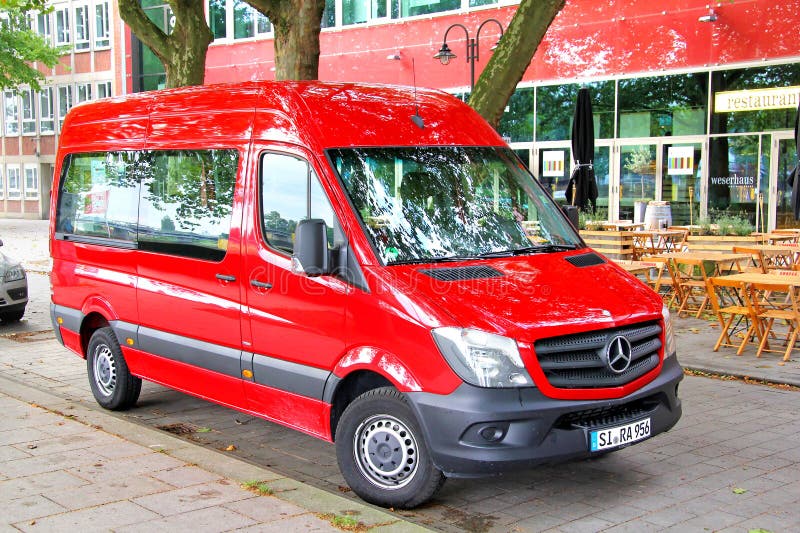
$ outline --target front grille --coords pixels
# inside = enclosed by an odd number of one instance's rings
[[[27,288],[18,288],[16,289],[11,289],[7,291],[8,295],[13,300],[18,300],[23,299],[27,297]]]
[[[503,273],[491,267],[482,265],[480,266],[470,266],[450,268],[442,268],[420,269],[419,272],[438,280],[443,281],[456,281],[503,277]]]
[[[558,418],[554,426],[560,429],[571,429],[575,427],[590,429],[624,424],[644,417],[656,410],[660,402],[657,395],[620,405],[596,408],[568,413]]]
[[[534,348],[538,361],[550,384],[555,387],[568,389],[581,388],[597,388],[614,387],[624,385],[644,375],[658,365],[662,328],[658,322],[649,322],[643,324],[566,336],[543,339],[535,342]],[[606,361],[606,350],[610,341],[619,336],[626,338],[631,344],[631,365],[622,373],[613,372]]]

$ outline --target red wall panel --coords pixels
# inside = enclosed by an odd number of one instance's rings
[[[666,3],[644,2],[637,0],[569,0],[548,31],[523,79],[533,81],[606,76],[676,69],[684,69],[800,56],[800,41],[795,32],[800,18],[800,0],[739,0],[712,4],[719,18],[714,22],[700,22],[699,18],[708,13],[707,0],[678,0]],[[445,67],[431,57],[438,51],[447,27],[457,21],[468,27],[472,37],[480,22],[494,17],[507,26],[515,10],[514,6],[382,24],[354,26],[324,31],[321,36],[320,80],[412,84],[412,58],[416,64],[416,78],[419,85],[445,88],[464,87],[469,84],[469,67],[465,59],[465,39],[463,31],[453,28],[448,37],[448,45],[458,57]],[[212,46],[208,53],[207,83],[227,81],[274,78],[272,39]],[[487,24],[481,32],[480,61],[476,65],[476,78],[485,65],[497,35],[496,25]],[[400,51],[400,61],[387,60],[387,56]]]

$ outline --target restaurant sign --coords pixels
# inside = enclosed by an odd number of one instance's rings
[[[789,87],[761,89],[719,92],[715,94],[714,112],[719,113],[768,110],[773,109],[797,108],[800,101],[800,86],[793,86]]]

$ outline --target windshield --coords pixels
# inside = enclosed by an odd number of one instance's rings
[[[438,147],[336,149],[328,151],[332,162],[339,174],[376,250],[384,264],[393,264],[503,255],[576,247],[580,245],[580,239],[547,194],[519,164],[510,150],[490,147]]]

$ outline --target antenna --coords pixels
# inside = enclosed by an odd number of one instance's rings
[[[421,129],[424,129],[424,122],[423,118],[419,114],[419,108],[417,96],[417,90],[415,70],[415,61],[412,56],[412,74],[413,78],[414,94],[415,114],[411,116],[411,119],[414,124]]]

